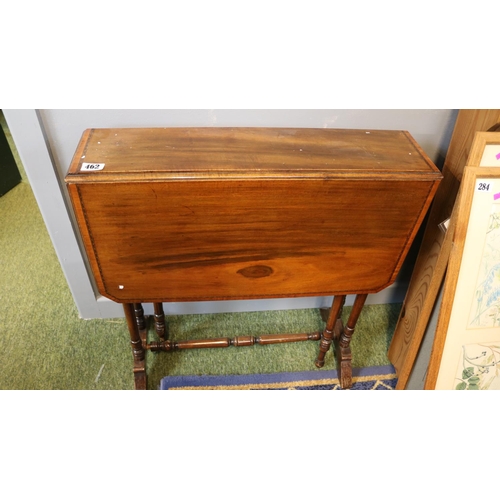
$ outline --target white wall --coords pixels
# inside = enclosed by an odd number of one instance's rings
[[[408,130],[433,161],[440,167],[443,163],[457,114],[456,110],[53,110],[3,110],[6,119],[37,200],[80,314],[84,318],[122,317],[122,307],[105,298],[97,296],[81,248],[64,183],[64,178],[82,133],[86,128],[114,127],[236,126],[344,128]],[[315,297],[308,298],[192,303],[177,303],[165,304],[166,314],[299,308],[329,306],[332,298]],[[392,287],[369,298],[368,303],[380,303],[402,301],[408,283],[399,278]],[[146,312],[151,314],[151,306],[146,305]]]

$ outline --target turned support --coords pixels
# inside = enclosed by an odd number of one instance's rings
[[[345,302],[345,295],[339,295],[334,297],[332,305],[329,312],[326,325],[321,338],[318,356],[314,364],[319,368],[324,367],[324,359],[326,354],[330,348],[333,340],[335,326],[337,321],[341,315],[343,306]]]
[[[279,334],[263,335],[258,337],[248,336],[242,336],[231,338],[226,337],[207,339],[197,339],[175,342],[171,341],[157,342],[152,342],[145,347],[153,352],[164,351],[169,351],[181,349],[212,348],[223,348],[233,346],[235,347],[250,346],[257,344],[263,345],[274,344],[312,340],[320,340],[320,332],[315,333],[295,334]]]
[[[146,323],[144,315],[144,311],[141,303],[135,303],[133,304],[134,310],[134,312],[139,331],[140,332],[146,330]]]
[[[146,389],[145,355],[145,351],[139,330],[134,304],[126,303],[123,306],[129,332],[130,335],[132,351],[134,363],[134,373],[135,389]]]
[[[336,343],[336,355],[339,374],[340,385],[344,389],[350,388],[352,385],[352,355],[350,347],[350,343],[356,324],[368,294],[360,294],[356,296],[347,324],[340,332],[339,337],[335,339]]]
[[[163,308],[163,304],[161,303],[154,303],[154,320],[155,330],[157,334],[160,339],[165,340],[168,336],[166,328],[165,317]]]

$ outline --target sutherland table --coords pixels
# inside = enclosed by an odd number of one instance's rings
[[[187,348],[241,346],[320,339],[316,366],[323,367],[325,355],[333,340],[342,388],[351,387],[351,361],[350,340],[367,295],[381,290],[393,283],[443,176],[408,133],[403,131],[270,128],[122,128],[85,130],[65,179],[90,266],[99,293],[123,305],[131,338],[136,388],[146,388],[145,350],[165,351]],[[170,302],[288,297],[334,296],[323,333],[250,336],[173,342],[167,339],[163,303]],[[143,304],[154,303],[154,318],[158,341],[147,343]],[[339,317],[347,294],[357,295],[345,327]]]

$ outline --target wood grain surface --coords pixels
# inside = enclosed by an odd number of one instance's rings
[[[439,224],[450,217],[454,206],[463,173],[476,132],[488,130],[500,121],[500,110],[460,110],[457,119],[443,169],[443,179],[437,191],[430,212],[420,249],[403,306],[388,353],[388,357],[395,368],[398,375],[397,389],[405,389],[412,370],[447,267],[451,246],[450,233],[445,241],[445,234],[439,229]]]
[[[85,130],[73,159],[68,174],[72,181],[85,182],[180,179],[193,178],[207,179],[224,177],[247,178],[288,175],[294,177],[355,176],[365,176],[373,173],[386,174],[391,176],[426,175],[435,176],[435,166],[407,131],[331,129],[260,128],[235,128],[213,127],[209,128],[189,128],[93,129]],[[105,164],[104,169],[95,172],[82,170],[82,163]]]
[[[100,293],[117,302],[159,302],[359,294],[375,293],[393,283],[439,184],[441,174],[407,132],[321,129],[111,129],[86,131],[66,179],[88,258]],[[100,171],[82,171],[83,162],[105,163]]]
[[[326,181],[304,180],[227,181],[206,183],[202,181],[146,183],[85,184],[69,186],[94,274],[100,293],[118,302],[148,302],[241,299],[292,296],[311,296],[377,292],[394,281],[430,200],[435,182],[352,181],[344,179]]]

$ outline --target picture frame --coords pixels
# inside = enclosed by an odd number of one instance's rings
[[[489,167],[500,167],[500,156],[499,158],[500,151],[499,147],[500,143],[500,132],[476,132],[468,160],[467,165],[471,167],[480,167],[484,168]]]
[[[438,321],[424,389],[470,390],[500,389],[500,167],[500,133],[479,133],[470,154],[471,165],[466,166],[453,216],[456,224]]]

